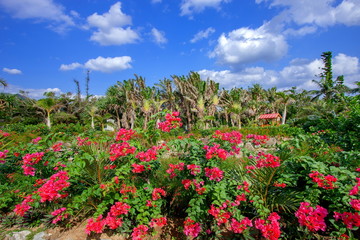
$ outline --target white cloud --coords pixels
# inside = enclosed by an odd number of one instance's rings
[[[23,91],[28,97],[36,99],[39,99],[44,97],[44,93],[47,92],[55,92],[55,94],[62,94],[63,92],[58,88],[46,88],[40,89],[26,88],[22,88],[22,87],[10,84],[5,88],[4,92],[13,94],[17,94],[21,91]]]
[[[17,69],[15,69],[3,68],[3,71],[9,74],[13,74],[14,75],[18,74],[22,74],[22,71]]]
[[[195,35],[190,41],[192,43],[194,43],[202,39],[206,39],[207,38],[216,31],[215,30],[215,29],[211,27],[207,28],[206,30],[202,30],[200,31],[196,34]]]
[[[165,33],[155,28],[152,28],[151,33],[152,36],[154,41],[158,44],[163,44],[167,43],[167,40],[165,36]]]
[[[132,61],[131,57],[127,56],[118,57],[110,58],[111,57],[105,58],[104,58],[100,56],[97,58],[88,60],[84,65],[84,67],[90,70],[97,71],[105,72],[106,73],[110,73],[116,71],[124,70],[130,68],[131,68],[130,62]]]
[[[304,0],[300,1],[296,0],[272,0],[271,6],[281,6],[285,8],[283,16],[287,16],[283,21],[292,21],[299,25],[309,24],[313,24],[317,26],[324,27],[331,26],[337,24],[344,24],[348,26],[356,25],[360,25],[360,0],[342,0],[339,4],[339,1],[333,0]],[[257,3],[261,3],[263,1],[257,1]]]
[[[14,18],[25,19],[37,19],[49,21],[58,25],[56,26],[51,26],[51,28],[56,29],[65,29],[66,27],[75,25],[73,21],[72,17],[66,14],[63,6],[59,4],[55,4],[53,0],[0,0],[0,5],[8,11]]]
[[[83,67],[83,65],[77,62],[73,62],[75,63],[67,64],[69,65],[63,64],[61,65],[60,68],[61,71],[67,71],[72,70]]]
[[[194,13],[198,13],[204,11],[205,8],[209,7],[218,9],[221,3],[226,3],[232,1],[230,0],[182,0],[182,2],[180,8],[181,12],[180,15],[182,16],[186,15],[190,15],[190,16]]]
[[[313,84],[312,80],[319,80],[319,75],[322,71],[323,63],[321,59],[308,60],[306,59],[294,59],[285,67],[282,70],[278,71],[271,70],[260,67],[256,67],[246,68],[239,71],[233,71],[227,70],[219,71],[207,70],[205,69],[198,71],[203,79],[207,79],[208,78],[220,83],[222,87],[229,89],[235,87],[241,87],[246,88],[256,83],[260,83],[263,87],[268,88],[276,86],[281,89],[296,86],[303,89],[312,90],[317,86]],[[345,84],[349,86],[353,86],[354,82],[360,80],[360,66],[358,57],[353,57],[340,53],[333,58],[333,71],[334,81],[338,75],[344,75]]]
[[[124,14],[121,10],[121,4],[122,3],[118,2],[111,6],[109,11],[101,15],[95,13],[87,18],[89,26],[97,28],[97,31],[93,32],[90,40],[95,41],[103,45],[119,45],[137,42],[136,41],[140,38],[138,34],[133,30],[130,27],[124,28],[124,26],[132,24],[131,16]]]
[[[256,62],[261,60],[268,61],[272,61],[283,57],[287,52],[288,46],[283,36],[278,34],[274,34],[266,31],[263,27],[257,29],[239,28],[227,34],[223,34],[219,37],[217,45],[214,50],[210,53],[210,57],[216,57],[220,63],[227,64],[236,67],[247,63]]]

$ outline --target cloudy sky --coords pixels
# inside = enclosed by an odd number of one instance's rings
[[[96,95],[104,95],[108,87],[119,81],[130,79],[136,74],[144,77],[150,86],[162,79],[169,78],[173,75],[186,75],[191,71],[198,71],[204,80],[208,78],[220,82],[222,88],[242,87],[246,88],[258,82],[266,88],[276,86],[279,90],[296,86],[303,89],[314,89],[311,79],[319,80],[317,76],[321,71],[322,63],[320,56],[324,51],[332,51],[334,76],[345,75],[345,82],[349,86],[360,79],[360,0],[177,0],[126,0],[120,1],[102,0],[0,0],[0,77],[10,83],[5,92],[17,93],[21,90],[29,92],[29,96],[39,98],[46,91],[54,91],[59,93],[76,92],[74,79],[79,80],[84,93],[86,72],[90,69],[90,93]]]

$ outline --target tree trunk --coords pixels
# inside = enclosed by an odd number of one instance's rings
[[[282,118],[282,124],[285,124],[286,120],[287,110],[287,106],[285,103],[285,105]]]
[[[50,112],[47,112],[46,124],[49,129],[51,129],[51,125]]]
[[[91,116],[91,128],[94,129],[95,129],[94,118],[94,116]]]

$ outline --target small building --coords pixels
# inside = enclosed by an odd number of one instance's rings
[[[259,116],[259,120],[261,124],[261,126],[276,125],[280,125],[282,116],[278,113],[274,113],[270,114],[263,114]]]

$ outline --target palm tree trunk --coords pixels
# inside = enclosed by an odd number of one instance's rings
[[[282,118],[282,124],[285,124],[286,120],[287,110],[287,106],[285,103],[285,105]]]
[[[49,111],[47,112],[46,125],[47,125],[49,129],[51,129],[51,125],[50,112]]]
[[[91,128],[94,129],[95,129],[94,118],[94,116],[91,116]]]

